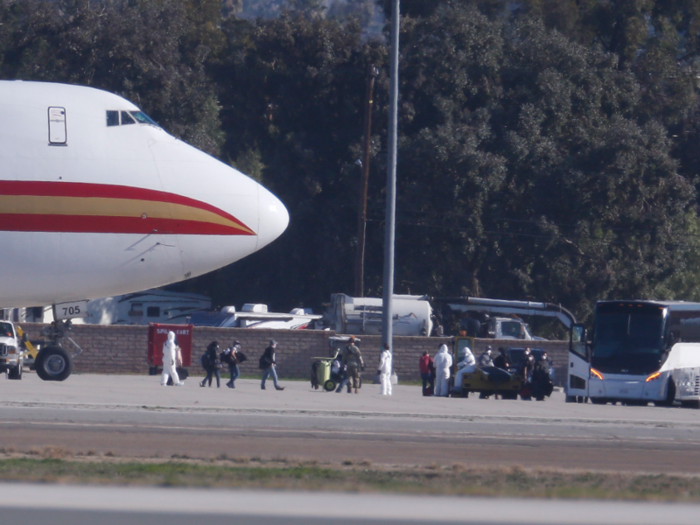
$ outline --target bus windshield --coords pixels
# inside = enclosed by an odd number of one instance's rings
[[[664,320],[664,309],[656,305],[623,304],[600,304],[596,310],[594,342],[590,365],[601,372],[628,374],[646,374],[657,370],[660,366],[663,348]]]

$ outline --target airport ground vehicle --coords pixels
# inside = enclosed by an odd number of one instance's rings
[[[0,372],[6,372],[8,379],[18,380],[22,378],[24,357],[19,340],[17,332],[13,323],[9,321],[0,321]]]
[[[621,402],[627,404],[643,404],[670,405],[677,401],[685,406],[700,407],[700,303],[672,301],[603,301],[596,304],[593,339],[589,345],[585,328],[574,324],[572,332],[567,396],[587,397],[594,403]]]
[[[482,369],[477,367],[473,373],[463,374],[462,379],[461,392],[453,395],[460,397],[467,397],[471,393],[479,393],[482,399],[493,395],[500,395],[505,399],[516,399],[518,394],[523,388],[523,378],[512,370],[506,371],[492,367]],[[474,348],[474,338],[462,337],[455,337],[453,344],[453,371],[450,383],[450,391],[454,385],[455,376],[457,369],[457,358],[463,351],[464,347]]]

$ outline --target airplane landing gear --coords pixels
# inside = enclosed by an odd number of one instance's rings
[[[42,380],[49,381],[62,381],[69,377],[73,368],[73,362],[72,358],[65,349],[59,346],[48,346],[40,351],[35,362],[35,369],[37,374]]]
[[[83,352],[79,345],[67,334],[71,329],[71,323],[68,318],[67,320],[56,320],[42,330],[42,334],[47,341],[42,347],[36,356],[33,367],[39,377],[45,381],[62,381],[68,378],[73,370],[73,358]],[[71,342],[77,351],[71,354],[60,344],[64,338]]]

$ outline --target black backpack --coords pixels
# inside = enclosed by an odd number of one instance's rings
[[[268,357],[264,354],[259,358],[259,369],[263,370],[268,368],[272,365]]]
[[[207,372],[211,365],[209,356],[206,352],[201,356],[200,361],[201,365],[204,369]]]

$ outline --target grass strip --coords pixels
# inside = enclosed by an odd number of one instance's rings
[[[468,496],[557,498],[700,502],[700,487],[697,476],[584,472],[526,469],[518,467],[488,469],[465,467],[459,464],[448,467],[438,466],[406,468],[374,467],[367,461],[358,464],[348,461],[338,464],[319,465],[314,462],[290,462],[286,460],[239,459],[193,460],[181,459],[137,461],[120,458],[65,459],[20,457],[0,460],[0,481],[84,484],[276,489],[459,495]]]

